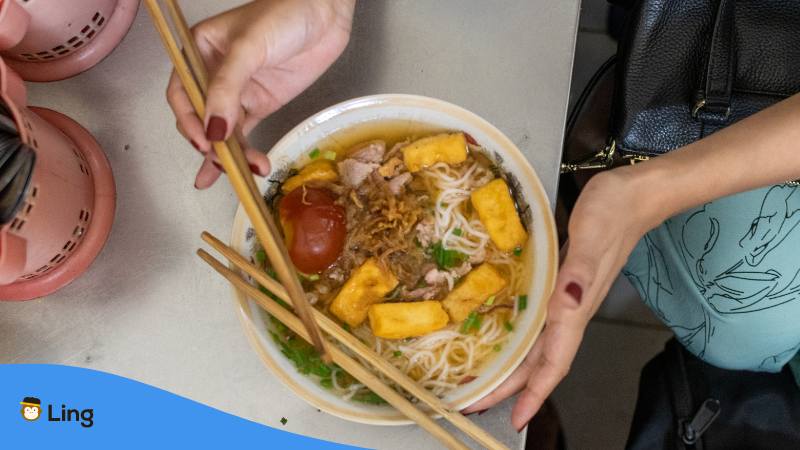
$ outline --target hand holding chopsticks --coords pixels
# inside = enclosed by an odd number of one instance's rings
[[[311,313],[312,307],[308,302],[289,258],[287,249],[280,239],[277,228],[251,173],[246,159],[235,138],[222,142],[214,142],[213,146],[228,177],[236,193],[251,221],[256,234],[264,248],[280,280],[287,290],[292,300],[298,315],[302,321],[315,347],[325,362],[330,360],[318,327]],[[201,118],[205,116],[205,99],[193,73],[206,72],[202,65],[192,68],[183,55],[171,31],[157,0],[144,0],[179,77],[197,114]],[[173,24],[182,29],[181,35],[191,41],[191,35],[178,8],[174,7],[169,9],[173,16]],[[186,49],[190,53],[197,50],[191,45]],[[201,62],[192,57],[197,64]]]

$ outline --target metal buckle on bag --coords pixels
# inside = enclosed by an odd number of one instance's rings
[[[624,156],[621,159],[629,161],[630,165],[634,165],[644,161],[650,160],[650,156],[631,154],[629,154]]]
[[[612,138],[607,145],[601,150],[592,156],[576,163],[561,163],[561,174],[566,174],[573,173],[584,170],[601,169],[609,168],[613,164],[616,154],[616,144]]]
[[[704,98],[700,98],[695,104],[692,110],[691,114],[693,118],[697,118],[699,113],[707,104],[707,100]],[[728,119],[730,115],[732,107],[728,106],[725,111],[724,115],[724,119]]]
[[[561,168],[561,174],[568,174],[586,170],[608,169],[614,165],[615,160],[619,159],[629,161],[631,165],[644,161],[649,160],[649,156],[642,155],[628,154],[621,156],[617,153],[616,141],[611,138],[605,148],[590,157],[575,163],[562,163]]]

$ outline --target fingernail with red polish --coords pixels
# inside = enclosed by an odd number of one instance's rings
[[[206,136],[208,140],[213,141],[223,141],[227,132],[227,124],[226,120],[218,116],[210,117],[206,131]]]
[[[253,164],[250,164],[249,167],[252,172],[256,174],[260,174],[260,170],[258,166]]]
[[[212,161],[212,163],[216,168],[222,172],[225,172],[224,168],[221,165],[214,161]]]
[[[578,284],[574,282],[570,282],[565,289],[566,293],[570,295],[575,301],[579,305],[582,299],[582,288]]]
[[[191,145],[197,150],[199,151],[200,149],[199,145],[193,140],[190,140]]]

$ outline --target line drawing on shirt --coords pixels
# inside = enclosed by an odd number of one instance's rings
[[[648,268],[644,279],[631,272],[623,270],[623,274],[632,282],[643,295],[643,299],[655,313],[675,334],[677,339],[685,346],[702,357],[713,330],[708,313],[698,304],[691,302],[676,302],[674,298],[674,289],[668,266],[662,251],[649,234],[644,236],[643,241],[647,248]],[[691,314],[686,315],[686,308],[692,308]],[[680,317],[680,321],[675,320]]]
[[[791,359],[800,349],[800,342],[794,346],[775,355],[772,355],[764,359],[761,363],[759,367],[763,369],[771,365],[776,365],[785,360]]]
[[[691,214],[681,224],[679,219],[670,219],[664,223],[672,242],[677,246],[685,268],[695,286],[713,311],[719,314],[742,314],[770,309],[800,298],[800,268],[789,274],[781,272],[782,267],[771,267],[764,262],[768,254],[780,246],[800,224],[800,189],[795,186],[782,185],[772,187],[767,191],[749,228],[738,242],[738,248],[721,249],[721,253],[714,253],[722,232],[721,219],[709,211],[710,202]],[[647,255],[647,272],[642,276],[627,271],[623,272],[643,294],[645,301],[666,325],[673,329],[678,339],[689,349],[702,358],[711,342],[716,327],[715,320],[706,308],[677,298],[667,262],[655,239],[648,233],[643,240]],[[763,359],[762,365],[791,355],[789,350]],[[719,261],[721,254],[726,260]]]
[[[770,188],[764,198],[758,215],[752,222],[750,229],[739,242],[739,246],[746,251],[745,260],[749,265],[754,267],[760,264],[769,252],[776,248],[800,223],[800,191],[797,186],[781,185]]]

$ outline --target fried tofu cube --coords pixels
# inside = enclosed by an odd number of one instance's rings
[[[478,214],[480,220],[486,228],[492,240],[501,251],[511,251],[523,245],[527,239],[527,234],[519,217],[508,187],[504,180],[498,178],[471,193],[471,202]]]
[[[338,318],[352,327],[358,326],[366,319],[369,307],[374,304],[383,301],[384,297],[398,285],[398,281],[394,274],[380,266],[375,258],[370,258],[352,272],[350,276],[334,299],[329,310]]]
[[[375,336],[388,339],[400,339],[421,336],[445,327],[449,321],[449,317],[439,301],[418,301],[420,302],[387,303],[375,304],[369,307],[368,315],[372,331]]]
[[[321,159],[312,162],[302,168],[297,175],[291,177],[285,181],[281,188],[284,194],[286,194],[303,185],[316,181],[337,181],[338,175],[334,162],[326,159]]]
[[[440,162],[448,164],[457,164],[466,160],[467,156],[467,142],[464,133],[446,133],[420,139],[409,144],[402,149],[404,162],[410,172],[416,172]]]
[[[503,289],[507,283],[506,279],[490,264],[484,263],[473,270],[465,276],[464,280],[451,291],[442,302],[445,309],[454,323],[459,323],[468,317],[470,313],[486,302],[489,298]]]

